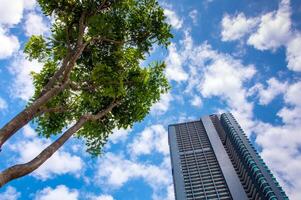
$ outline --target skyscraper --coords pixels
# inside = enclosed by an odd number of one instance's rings
[[[282,200],[288,198],[266,165],[250,142],[237,122],[231,113],[223,113],[225,114],[207,116],[203,117],[198,121],[170,125],[168,130],[169,134],[169,142],[171,157],[173,178],[176,200],[226,199],[241,200],[249,199],[272,200]]]

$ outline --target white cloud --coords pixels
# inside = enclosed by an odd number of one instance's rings
[[[0,193],[1,200],[17,200],[20,196],[20,192],[16,191],[16,189],[10,186],[9,185],[3,193]]]
[[[256,71],[255,67],[252,65],[243,65],[240,60],[235,59],[228,55],[216,52],[217,51],[212,50],[210,46],[206,44],[204,44],[199,47],[194,48],[196,52],[192,55],[197,59],[193,62],[199,63],[202,67],[202,63],[204,64],[204,68],[202,72],[199,73],[199,77],[201,73],[201,80],[196,85],[204,98],[218,97],[226,102],[229,107],[227,110],[231,111],[239,120],[241,124],[248,134],[250,129],[253,125],[252,121],[253,113],[253,104],[247,100],[246,96],[247,92],[245,88],[244,89],[244,84],[249,80],[255,75]]]
[[[217,97],[229,105],[223,110],[227,111],[231,111],[236,117],[240,119],[240,123],[247,133],[250,133],[251,128],[254,124],[252,119],[253,115],[253,103],[247,100],[247,91],[243,85],[253,78],[256,72],[255,66],[251,65],[244,65],[241,60],[235,59],[230,55],[213,50],[211,46],[206,42],[199,45],[195,45],[191,37],[190,33],[186,30],[184,39],[180,43],[183,47],[176,51],[177,55],[173,62],[177,61],[176,64],[169,66],[180,66],[182,70],[184,66],[188,66],[189,71],[184,73],[188,76],[189,74],[189,80],[184,91],[193,97],[199,92],[203,98]],[[171,67],[170,74],[178,70],[173,71],[172,67]]]
[[[167,22],[170,24],[171,24],[172,27],[176,29],[180,29],[182,27],[183,21],[183,20],[178,17],[180,16],[176,16],[178,15],[172,10],[165,8],[164,11],[164,13],[167,18]]]
[[[2,59],[9,58],[13,53],[17,52],[20,46],[18,38],[13,35],[6,34],[8,33],[0,26],[0,42],[1,46],[0,51],[0,59]],[[1,14],[1,10],[0,12]]]
[[[135,157],[140,155],[144,155],[151,154],[155,152],[156,152],[160,153],[164,155],[168,155],[169,153],[168,140],[168,136],[167,132],[162,125],[152,125],[152,126],[145,128],[134,140],[128,147],[131,155]]]
[[[286,91],[287,87],[287,82],[282,83],[280,81],[273,77],[274,78],[270,78],[267,82],[267,87],[265,87],[262,85],[264,84],[258,83],[250,89],[250,93],[252,94],[254,93],[258,93],[259,101],[260,104],[262,105],[266,105],[270,103],[276,96],[282,94]]]
[[[167,189],[168,191],[167,192],[167,196],[166,200],[175,200],[175,198],[174,194],[175,196],[174,191],[174,185],[172,184],[170,185],[169,185]]]
[[[201,97],[200,97],[196,95],[195,95],[191,101],[191,105],[192,105],[199,108],[202,106],[202,101]]]
[[[173,99],[172,95],[170,93],[166,93],[166,94],[161,95],[161,99],[151,107],[151,113],[154,115],[161,115],[163,114],[169,109],[171,102]]]
[[[56,153],[51,156],[43,165],[32,173],[32,175],[39,179],[45,180],[54,177],[54,175],[58,175],[70,173],[70,174],[79,175],[82,168],[84,164],[81,158],[77,156],[73,155],[62,149],[59,149]],[[35,134],[29,126],[25,126],[23,130],[24,136],[28,138],[11,145],[11,149],[19,154],[18,162],[22,163],[30,161],[49,145],[51,144],[51,141],[47,139],[40,139],[36,137],[30,138]]]
[[[26,18],[24,26],[25,33],[27,36],[36,35],[42,35],[48,31],[48,27],[47,26],[43,20],[42,16],[39,15],[33,12],[26,14]]]
[[[297,82],[289,86],[285,93],[284,98],[285,101],[288,106],[283,108],[284,109],[280,110],[278,114],[286,124],[301,124],[301,114],[300,116],[301,108],[301,82]]]
[[[114,198],[110,195],[103,195],[99,196],[98,197],[96,196],[92,197],[91,200],[114,200]]]
[[[113,143],[114,144],[118,143],[119,142],[124,142],[127,138],[128,134],[133,130],[129,128],[130,129],[116,129],[118,128],[114,129],[112,134],[109,137],[109,141]]]
[[[153,190],[153,199],[157,199],[157,197],[161,196],[159,199],[165,199],[167,198],[162,196],[162,192],[164,196],[165,196],[167,192],[167,187],[171,184],[170,165],[169,166],[170,160],[168,156],[160,166],[149,164],[140,163],[125,159],[124,156],[111,153],[106,153],[100,160],[96,180],[102,184],[110,188],[119,188],[123,186],[127,182],[131,180],[140,179],[144,180],[148,184],[150,185]]]
[[[290,36],[291,21],[290,18],[291,13],[290,11],[289,0],[282,0],[277,11],[272,12],[265,14],[260,18],[260,22],[258,30],[253,34],[252,34],[248,40],[248,44],[252,45],[256,48],[260,50],[266,50],[270,49],[275,50],[279,47],[287,42]]]
[[[299,31],[298,33],[292,34],[292,36],[290,40],[289,40],[287,44],[286,55],[286,59],[288,63],[288,68],[294,71],[296,71],[300,72],[301,70],[301,34]]]
[[[193,24],[197,24],[198,20],[198,11],[195,9],[189,12],[189,16],[192,20]]]
[[[252,65],[244,65],[241,60],[235,59],[229,55],[213,50],[209,44],[205,43],[198,45],[193,44],[189,51],[185,50],[178,53],[188,55],[183,59],[183,63],[190,66],[189,70],[189,81],[185,91],[193,94],[194,91],[198,91],[202,94],[202,99],[207,98],[218,97],[225,105],[223,111],[231,111],[248,135],[255,133],[257,137],[255,142],[262,147],[262,156],[287,192],[291,199],[301,199],[301,194],[300,190],[301,182],[297,177],[301,177],[300,170],[301,160],[300,151],[301,141],[300,139],[301,119],[300,115],[301,111],[301,81],[290,85],[286,82],[282,83],[274,77],[267,81],[267,87],[262,86],[258,87],[259,84],[253,88],[259,95],[261,103],[268,103],[277,95],[284,93],[285,106],[276,114],[282,119],[283,125],[274,125],[262,122],[254,119],[253,102],[248,99],[249,92],[247,85],[251,79],[256,75],[256,68]],[[187,34],[186,37],[191,37]]]
[[[270,50],[274,51],[283,46],[286,48],[286,59],[288,63],[287,66],[290,70],[295,71],[301,71],[301,54],[299,53],[301,50],[301,32],[297,31],[292,28],[290,1],[288,0],[282,0],[279,5],[278,10],[270,12],[254,18],[246,18],[244,14],[241,13],[234,17],[227,15],[223,18],[222,23],[223,30],[222,31],[222,40],[225,41],[236,40],[242,37],[243,35],[251,33],[246,43],[250,45],[259,50]]]
[[[261,153],[264,160],[268,165],[276,176],[290,197],[290,199],[301,199],[301,194],[300,190],[301,186],[301,182],[299,177],[301,177],[300,169],[301,161],[300,149],[301,143],[300,131],[301,127],[301,119],[300,115],[301,109],[301,82],[297,82],[288,86],[287,90],[285,90],[284,99],[285,103],[284,107],[276,114],[283,120],[283,125],[274,125],[267,123],[259,122],[254,130],[257,136],[256,141],[263,149]]]
[[[65,200],[78,200],[78,198],[79,194],[77,190],[71,190],[67,187],[64,185],[60,185],[53,189],[49,187],[46,188],[36,194],[35,200],[56,200],[60,199]]]
[[[15,98],[19,98],[26,101],[34,94],[34,85],[33,87],[31,72],[39,72],[42,68],[42,64],[35,60],[31,61],[27,60],[23,54],[20,54],[16,55],[10,67],[9,68],[10,72],[15,76],[11,87],[11,96]]]
[[[37,6],[37,1],[35,0],[23,0],[24,8],[25,9],[30,9],[28,10],[35,8],[36,4]]]
[[[23,130],[23,135],[27,138],[32,138],[36,136],[37,136],[37,134],[33,128],[28,124],[24,126],[22,130]]]
[[[173,42],[168,48],[168,55],[166,59],[166,64],[167,66],[166,71],[166,75],[169,80],[173,80],[177,82],[180,82],[185,81],[188,79],[188,75],[184,70],[182,64],[183,66],[183,59],[177,50],[176,46]]]
[[[36,5],[36,0],[0,0],[0,24],[10,27],[19,23],[20,23],[23,17],[24,8],[25,9],[33,9]]]
[[[193,59],[191,57],[191,52],[193,52],[193,42],[189,31],[185,31],[184,33],[185,35],[184,39],[179,42],[181,48],[177,48],[175,43],[173,43],[169,46],[168,51],[168,55],[165,60],[167,66],[166,69],[166,75],[169,80],[173,80],[179,83],[188,81],[187,80],[189,75],[188,70],[184,69],[184,66],[188,66],[191,70],[191,65],[188,64],[189,59]],[[189,79],[190,83],[191,79]]]
[[[7,107],[7,103],[4,99],[0,97],[0,110],[6,109]]]
[[[205,97],[208,98],[216,96],[224,100],[229,107],[229,108],[225,110],[231,111],[234,116],[239,119],[240,124],[244,129],[248,136],[251,132],[250,131],[253,125],[252,121],[253,115],[253,104],[246,99],[246,90],[242,86],[244,80],[239,77],[241,73],[235,73],[236,67],[231,67],[225,70],[223,70],[218,66],[219,62],[217,62],[216,65],[211,66],[207,72],[205,72],[201,90],[201,94]],[[252,68],[248,68],[244,69],[241,69],[241,72],[250,70],[251,72]],[[238,86],[231,83],[231,78]],[[210,83],[210,79],[213,82],[217,82],[217,84]],[[217,72],[221,69],[220,73]],[[224,73],[227,75],[223,76],[223,74]],[[233,74],[229,73],[233,72]]]
[[[22,18],[23,14],[23,1],[17,0],[0,0],[0,24],[9,25],[14,25],[19,23]]]
[[[222,25],[222,30],[221,34],[223,42],[224,41],[228,41],[237,40],[241,38],[252,31],[258,23],[258,19],[256,18],[249,18],[247,19],[245,15],[242,13],[240,13],[234,16],[231,16],[227,14],[223,17],[221,25]]]

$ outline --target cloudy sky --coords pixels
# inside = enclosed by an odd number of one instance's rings
[[[70,200],[174,200],[167,135],[167,124],[198,119],[203,115],[231,111],[242,126],[291,199],[296,200],[301,199],[301,44],[301,0],[271,0],[267,1],[257,0],[234,0],[230,1],[220,0],[165,0],[160,2],[164,8],[167,19],[173,28],[174,39],[168,49],[154,48],[146,63],[153,60],[165,60],[167,64],[166,74],[172,86],[172,90],[162,97],[142,123],[138,123],[130,130],[116,130],[105,148],[104,154],[98,158],[92,158],[85,151],[82,141],[72,139],[39,169],[30,175],[12,182],[0,189],[0,200],[32,199],[37,200],[55,200],[59,199]],[[34,34],[48,35],[50,20],[43,17],[35,0],[0,0],[0,122],[1,126],[24,108],[33,91],[30,71],[38,72],[41,68],[41,63],[25,60],[22,50],[27,39]],[[0,170],[14,164],[29,161],[51,142],[51,139],[45,139],[37,136],[32,124],[26,126],[5,146],[0,156]]]

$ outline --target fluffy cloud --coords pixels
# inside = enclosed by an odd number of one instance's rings
[[[255,18],[246,18],[243,13],[237,14],[239,15],[232,17],[226,14],[222,21],[222,40],[225,41],[236,40],[247,34],[251,34],[247,40],[247,44],[251,45],[255,48],[259,50],[270,50],[274,51],[283,46],[286,48],[286,59],[288,63],[287,66],[290,70],[297,71],[301,71],[301,54],[299,53],[301,50],[301,32],[297,31],[292,28],[290,0],[282,0],[279,5],[278,10],[267,13]]]
[[[297,82],[289,86],[285,93],[284,98],[285,101],[288,106],[282,109],[278,114],[283,120],[286,124],[301,124],[301,117],[299,113],[300,113],[301,109],[301,82]]]
[[[252,34],[248,40],[248,44],[252,45],[256,48],[260,50],[276,49],[287,42],[290,36],[289,36],[291,25],[289,0],[282,0],[277,11],[271,12],[261,16],[259,27],[257,31],[253,34]]]
[[[160,101],[154,104],[151,109],[151,113],[154,115],[161,115],[163,114],[168,110],[173,99],[172,95],[169,93],[167,93],[162,95]]]
[[[46,188],[36,194],[35,200],[56,200],[60,199],[67,200],[77,200],[79,195],[78,191],[76,190],[71,190],[64,185],[60,185],[53,189],[49,187]]]
[[[24,126],[22,130],[23,131],[23,135],[27,138],[32,138],[36,136],[37,136],[37,134],[33,128],[29,125],[28,124]]]
[[[19,23],[23,16],[23,1],[17,0],[0,0],[0,24],[9,25],[14,25]]]
[[[83,167],[83,162],[80,157],[72,155],[66,151],[60,149],[39,168],[32,173],[36,178],[44,180],[55,177],[53,175],[59,175],[68,173],[78,175]],[[35,157],[43,150],[49,145],[51,144],[51,140],[41,139],[37,138],[34,132],[31,127],[25,126],[23,129],[23,133],[26,138],[19,142],[11,145],[11,149],[19,154],[18,162],[23,163],[29,161]]]
[[[23,17],[23,14],[24,10],[29,9],[33,9],[36,5],[36,0],[0,0],[0,24],[10,27],[19,23]]]
[[[253,114],[253,104],[247,100],[247,91],[244,87],[245,83],[252,79],[256,72],[254,65],[244,65],[241,60],[235,59],[229,55],[215,51],[207,42],[200,45],[195,45],[192,40],[191,36],[186,31],[185,37],[181,43],[183,44],[184,48],[178,53],[182,55],[182,61],[183,65],[189,66],[189,81],[187,84],[185,91],[189,94],[193,94],[193,92],[198,92],[205,98],[217,97],[226,102],[228,106],[227,110],[232,112],[239,119],[241,124],[248,133],[253,124],[252,120]]]
[[[17,98],[19,98],[26,101],[34,94],[34,88],[33,86],[31,72],[39,72],[42,68],[42,64],[35,60],[31,61],[27,60],[23,54],[18,54],[20,55],[16,55],[10,67],[9,68],[10,72],[15,76],[13,83],[12,82],[11,93],[12,97]]]
[[[171,185],[170,167],[169,163],[170,163],[169,157],[159,166],[148,164],[141,163],[132,161],[124,158],[124,156],[111,153],[106,153],[100,160],[96,180],[102,184],[108,186],[115,188],[119,188],[123,186],[127,181],[135,179],[141,179],[150,185],[154,192],[153,195],[153,199],[166,199],[166,197],[161,197],[163,190],[164,196],[168,194],[166,190],[169,185]]]
[[[200,107],[202,106],[202,101],[201,97],[200,97],[196,95],[191,99],[191,105],[199,108]]]
[[[128,134],[133,130],[129,129],[116,129],[118,128],[114,129],[112,134],[109,137],[109,141],[113,143],[114,144],[118,143],[119,142],[124,142],[127,138]]]
[[[227,14],[223,17],[221,25],[222,25],[222,30],[221,34],[223,42],[224,41],[228,41],[237,40],[244,36],[245,35],[251,32],[257,24],[258,23],[258,19],[256,18],[251,18],[247,19],[245,15],[243,13],[239,13],[239,14],[232,16],[231,16]]]
[[[158,200],[165,199],[170,200],[174,200],[173,188],[171,176],[171,170],[168,145],[167,132],[162,125],[153,125],[153,126],[146,128],[139,134],[135,137],[127,147],[127,153],[132,157],[128,159],[122,154],[107,153],[102,157],[99,160],[97,165],[98,169],[96,173],[96,181],[106,187],[116,189],[121,187],[129,181],[139,179],[144,181],[153,189],[152,200]],[[138,156],[143,155],[150,155],[155,152],[159,153],[159,156],[163,158],[161,164],[151,164],[149,161],[145,163],[137,160]],[[109,196],[109,199],[113,198]]]
[[[249,130],[253,125],[252,121],[253,113],[253,104],[249,102],[246,98],[247,91],[243,86],[244,83],[252,78],[256,72],[255,67],[251,65],[245,66],[238,60],[236,60],[228,56],[222,54],[218,54],[216,58],[212,60],[211,64],[207,65],[202,79],[200,92],[203,96],[207,98],[215,96],[220,98],[226,101],[233,115],[237,117],[247,133],[250,133]]]
[[[257,93],[259,99],[259,103],[262,105],[266,105],[270,103],[276,96],[282,94],[286,91],[287,87],[287,83],[285,82],[283,83],[278,80],[275,78],[270,78],[267,82],[267,87],[265,87],[262,85],[264,84],[258,83],[250,89],[250,93],[253,94],[253,93]]]
[[[24,26],[25,33],[27,36],[36,35],[42,35],[49,30],[48,29],[48,28],[43,20],[42,16],[39,15],[35,13],[31,12],[26,15],[26,18]]]
[[[35,0],[23,0],[24,9],[30,9],[28,10],[35,8],[35,7],[37,3],[37,1]]]
[[[174,11],[166,8],[165,10],[164,8],[164,13],[167,18],[167,22],[172,25],[172,27],[176,29],[180,29],[182,27],[183,21],[184,20],[180,19]]]
[[[301,70],[301,34],[299,31],[298,33],[294,33],[291,38],[288,42],[287,44],[286,55],[286,59],[288,63],[288,68],[294,71],[296,71],[300,72]]]
[[[0,59],[8,58],[8,57],[12,56],[13,53],[17,52],[20,46],[18,39],[18,38],[12,35],[7,34],[7,33],[0,25],[0,42],[1,46],[0,51]],[[0,12],[1,14],[1,10]]]
[[[173,42],[168,48],[168,55],[166,59],[166,63],[167,67],[166,70],[166,75],[169,80],[173,80],[177,82],[180,82],[185,81],[188,79],[188,75],[184,70],[182,64],[183,66],[183,59],[186,59],[182,57],[177,50],[176,46]]]
[[[20,193],[16,191],[16,189],[10,186],[9,185],[3,193],[0,193],[1,199],[2,200],[17,200],[19,198],[20,194]]]
[[[4,99],[0,97],[0,110],[5,109],[7,108],[7,104],[5,100]]]
[[[258,125],[253,129],[257,136],[256,141],[262,148],[261,156],[272,170],[287,192],[291,199],[301,199],[301,193],[300,191],[301,183],[300,179],[295,177],[301,177],[300,169],[301,157],[300,152],[301,140],[300,136],[301,122],[300,111],[301,113],[301,82],[297,82],[288,86],[284,96],[285,106],[276,114],[282,119],[283,123],[282,125],[274,125],[267,123],[259,122]]]
[[[129,146],[130,152],[131,155],[135,157],[141,155],[145,155],[150,154],[156,152],[160,153],[164,155],[168,155],[169,153],[168,140],[168,136],[167,132],[162,125],[153,125],[143,130],[134,140]]]

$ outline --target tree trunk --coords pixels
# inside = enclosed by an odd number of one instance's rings
[[[69,83],[67,82],[63,84],[64,85],[54,87],[54,88],[47,92],[42,96],[36,100],[29,106],[26,108],[16,116],[2,128],[0,130],[0,151],[2,146],[5,142],[8,139],[21,128],[34,118],[41,107],[42,106],[46,104],[50,99],[62,91],[67,87]]]
[[[120,103],[118,102],[112,102],[107,108],[99,112],[98,114],[94,115],[83,115],[77,122],[77,123],[70,128],[61,136],[54,142],[45,149],[36,157],[34,159],[27,163],[15,165],[11,167],[8,168],[0,173],[0,188],[7,183],[13,180],[24,176],[32,172],[38,168],[54,154],[61,146],[89,120],[98,120],[105,116],[108,113],[116,106]]]

